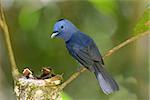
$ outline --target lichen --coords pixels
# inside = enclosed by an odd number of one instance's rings
[[[16,94],[17,98],[17,100],[62,100],[61,93],[61,91],[58,91],[59,87],[60,83],[61,85],[62,77],[58,75],[56,75],[52,77],[47,79],[41,79],[33,78],[29,78],[22,76],[20,79],[19,77],[15,83],[15,87],[14,90]]]

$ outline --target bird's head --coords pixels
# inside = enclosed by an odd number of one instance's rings
[[[65,41],[67,41],[71,38],[72,34],[76,33],[78,30],[69,20],[65,19],[61,19],[57,21],[54,26],[52,36],[51,34],[51,38],[55,38],[56,37],[61,38]]]

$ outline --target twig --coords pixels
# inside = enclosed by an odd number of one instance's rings
[[[12,74],[14,79],[16,79],[16,78],[19,74],[18,69],[16,65],[14,56],[11,44],[9,32],[7,24],[5,18],[2,6],[2,4],[0,1],[0,9],[1,7],[0,14],[0,25],[2,29],[4,32],[6,43],[8,51],[8,53],[12,69]],[[142,37],[149,34],[150,32],[150,31],[146,31],[146,32],[140,34],[130,38],[130,39],[127,40],[115,47],[108,51],[103,57],[104,58],[105,58],[111,55],[115,52],[121,48],[134,41],[140,38],[141,37]],[[83,72],[87,70],[86,68],[82,68],[81,70],[75,73],[66,81],[61,85],[59,89],[60,91],[75,79]]]
[[[83,72],[87,70],[86,68],[83,68],[73,74],[70,78],[66,81],[59,87],[59,91],[63,90],[64,86],[65,87],[74,80]]]
[[[105,58],[111,55],[118,50],[128,44],[138,39],[139,38],[144,36],[150,34],[150,31],[145,31],[147,32],[144,32],[138,35],[134,36],[123,42],[117,46],[113,48],[107,52],[106,53],[103,57],[104,58]]]
[[[134,41],[140,38],[149,34],[150,34],[150,31],[145,31],[147,32],[144,32],[138,35],[132,37],[123,42],[117,46],[113,48],[107,52],[105,54],[103,57],[103,59],[107,57],[112,55],[113,53],[117,51],[121,48]],[[79,70],[81,71],[75,72],[75,73],[71,75],[71,77],[67,80],[60,86],[59,91],[63,90],[64,88],[74,80],[83,72],[87,70],[86,68],[82,68],[82,69]]]
[[[13,78],[16,79],[17,76],[19,75],[18,68],[17,68],[14,56],[11,44],[10,36],[9,33],[10,35],[8,28],[5,18],[5,17],[2,6],[2,0],[0,0],[1,1],[0,4],[0,26],[1,28],[4,32],[5,39],[7,48],[8,49],[8,53],[11,65]]]

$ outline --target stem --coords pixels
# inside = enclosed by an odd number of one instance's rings
[[[70,83],[74,80],[83,72],[87,70],[86,68],[81,68],[80,70],[71,75],[72,76],[59,87],[59,91],[63,90],[63,88],[64,88]]]
[[[145,31],[147,32],[144,32],[135,36],[132,37],[123,42],[117,46],[113,48],[107,52],[106,51],[105,55],[102,57],[105,58],[111,55],[115,52],[119,50],[121,48],[134,41],[140,38],[141,37],[148,35],[150,32],[150,31]]]
[[[150,31],[145,31],[147,32],[144,32],[135,36],[132,37],[123,42],[117,46],[113,48],[104,54],[106,55],[103,56],[103,60],[104,59],[109,56],[110,56],[117,51],[128,44],[136,40],[149,34],[150,34]],[[64,88],[74,80],[83,72],[87,70],[86,68],[84,68],[80,69],[77,73],[76,71],[75,73],[71,75],[71,77],[67,80],[60,86],[59,91],[63,90]]]
[[[5,18],[5,17],[2,6],[2,0],[0,3],[0,26],[4,33],[5,40],[7,48],[10,61],[11,65],[13,78],[16,79],[17,76],[19,75],[18,68],[17,68],[14,56],[11,44],[10,36],[9,33],[10,35],[8,28]]]

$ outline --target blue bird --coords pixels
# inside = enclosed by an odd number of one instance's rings
[[[102,90],[105,94],[110,94],[120,89],[116,82],[107,72],[104,68],[104,63],[101,55],[96,45],[92,39],[88,36],[80,31],[76,26],[72,24],[69,20],[65,19],[59,19],[54,26],[52,36],[51,34],[51,38],[53,38],[55,37],[63,39],[65,41],[66,47],[68,50],[70,55],[74,58],[82,65],[95,74],[95,75]]]

